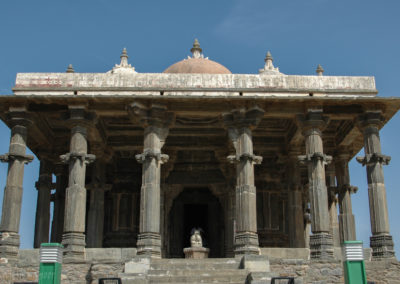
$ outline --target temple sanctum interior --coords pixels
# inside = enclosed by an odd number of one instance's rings
[[[193,228],[201,228],[203,246],[209,249],[209,258],[224,258],[246,255],[261,255],[264,248],[308,248],[312,259],[331,259],[342,242],[356,240],[354,216],[352,212],[351,196],[357,193],[357,188],[351,185],[348,163],[363,147],[366,155],[356,160],[366,168],[371,222],[371,243],[372,259],[394,258],[393,241],[390,231],[383,168],[390,160],[381,148],[379,131],[400,108],[400,98],[378,98],[374,77],[324,76],[322,67],[318,66],[315,76],[284,75],[275,67],[270,52],[266,55],[264,67],[256,74],[233,74],[222,65],[204,57],[197,39],[191,50],[192,56],[172,65],[162,73],[139,73],[128,62],[127,50],[123,50],[120,63],[107,73],[76,73],[71,65],[65,73],[18,73],[12,96],[0,96],[0,117],[11,130],[9,152],[0,156],[0,160],[9,164],[1,218],[0,258],[10,261],[18,259],[23,170],[34,157],[25,154],[28,146],[40,161],[34,247],[39,248],[41,243],[55,242],[64,244],[64,259],[77,263],[85,258],[87,248],[135,248],[138,255],[154,258],[185,258],[183,249],[189,247]],[[49,208],[53,209],[51,222]]]

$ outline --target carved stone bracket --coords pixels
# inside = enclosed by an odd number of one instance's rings
[[[299,155],[298,158],[299,162],[303,164],[305,164],[309,162],[322,161],[326,164],[329,164],[332,160],[332,156],[330,156],[320,152],[313,152],[315,153],[304,155]]]
[[[159,152],[157,152],[153,150],[147,149],[141,154],[139,154],[135,155],[136,160],[140,163],[142,163],[146,161],[148,159],[155,159],[162,164],[167,163],[169,159],[169,157],[167,154],[163,154]]]
[[[336,190],[338,193],[343,192],[349,191],[352,194],[354,194],[358,191],[358,187],[356,186],[354,186],[346,184],[336,188]]]
[[[366,155],[362,157],[356,157],[357,162],[358,162],[364,166],[367,165],[375,165],[376,163],[380,163],[384,165],[388,165],[392,157],[384,155],[380,153],[374,153],[372,154],[366,154]]]
[[[0,155],[0,162],[8,162],[14,160],[18,160],[23,162],[26,164],[27,164],[33,161],[34,157],[31,155],[23,155],[17,154],[7,153],[3,155]]]
[[[253,154],[245,153],[241,155],[231,155],[227,157],[228,161],[233,164],[236,163],[238,163],[242,161],[249,161],[255,164],[261,164],[261,163],[263,159],[261,156],[257,156]]]
[[[35,183],[35,187],[38,191],[39,190],[44,187],[47,188],[52,189],[56,189],[56,183],[52,183],[51,181],[44,181],[40,180],[36,182]]]
[[[72,160],[80,159],[81,163],[85,163],[88,164],[94,162],[96,158],[96,156],[92,154],[83,153],[79,152],[71,152],[60,156],[61,161],[64,163],[68,163]]]

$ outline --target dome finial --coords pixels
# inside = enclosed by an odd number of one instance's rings
[[[323,76],[323,74],[324,70],[320,64],[318,64],[316,71],[316,72],[318,75],[319,76]]]
[[[127,67],[128,65],[128,57],[126,48],[123,48],[122,54],[120,56],[121,60],[120,65],[122,67]]]
[[[67,68],[66,73],[74,73],[75,72],[73,67],[72,64],[69,64]]]
[[[196,38],[193,44],[193,46],[190,51],[192,52],[193,56],[193,58],[201,58],[202,49],[200,46],[198,39]]]

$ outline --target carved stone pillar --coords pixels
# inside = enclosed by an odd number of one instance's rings
[[[381,149],[379,133],[379,129],[382,125],[384,119],[379,111],[369,111],[359,117],[359,126],[364,136],[364,147],[365,157],[357,157],[357,161],[366,166],[367,170],[368,189],[372,235],[370,239],[370,243],[372,250],[372,255],[374,259],[385,258],[390,258],[394,257],[393,242],[390,232],[386,195],[383,170],[383,165],[387,165],[391,158],[382,154]]]
[[[96,151],[97,159],[93,166],[92,173],[92,181],[88,188],[90,191],[90,198],[88,215],[87,234],[87,247],[92,248],[101,248],[103,244],[104,213],[104,202],[105,192],[111,189],[111,185],[106,184],[105,176],[106,174],[106,164],[104,160],[99,158]]]
[[[20,242],[19,229],[22,200],[24,169],[24,165],[32,161],[34,156],[26,155],[26,150],[27,128],[31,123],[25,108],[10,108],[7,116],[11,129],[11,136],[9,149],[8,153],[0,156],[0,162],[8,162],[8,171],[6,185],[4,192],[2,211],[0,230],[0,263],[13,262],[17,260]]]
[[[355,219],[352,211],[351,194],[357,192],[357,187],[351,186],[350,181],[348,162],[351,156],[347,154],[339,154],[335,160],[337,183],[337,190],[339,194],[339,208],[340,212],[339,217],[339,222],[340,242],[356,240]]]
[[[54,169],[54,173],[56,177],[56,190],[54,196],[53,218],[52,222],[51,237],[51,242],[61,243],[64,225],[65,201],[65,196],[66,188],[68,184],[68,179],[66,166],[62,164],[56,164]]]
[[[35,227],[34,244],[34,248],[39,248],[41,243],[46,243],[49,241],[50,209],[50,203],[52,184],[52,179],[51,164],[46,159],[41,159],[40,164],[39,179],[36,183],[36,188],[38,191],[37,203],[36,212]]]
[[[85,111],[84,107],[75,107],[70,107],[69,116],[69,121],[72,127],[71,131],[70,152],[60,156],[63,162],[69,164],[69,180],[66,192],[65,203],[64,230],[62,238],[62,243],[64,246],[64,260],[76,262],[84,261],[85,255],[85,233],[86,199],[85,179],[86,175],[86,165],[95,160],[95,156],[87,153],[87,124],[91,119],[90,114]]]
[[[236,151],[236,155],[228,156],[229,161],[236,164],[236,224],[235,247],[235,255],[250,254],[260,254],[257,231],[256,190],[254,183],[254,164],[261,164],[262,157],[253,155],[252,128],[256,127],[262,118],[264,111],[256,107],[248,110],[244,109],[239,109],[223,115],[224,123],[228,130],[228,133]]]
[[[299,160],[307,164],[308,170],[309,189],[311,216],[311,227],[313,235],[310,236],[310,242],[311,258],[316,258],[321,259],[333,257],[333,241],[330,232],[330,223],[328,207],[328,199],[325,175],[325,164],[330,162],[331,158],[323,153],[322,130],[326,124],[326,120],[322,115],[322,110],[309,110],[305,116],[298,117],[302,130],[303,136],[305,137],[306,155],[299,156]]]
[[[330,221],[330,232],[333,239],[333,243],[334,247],[340,247],[340,241],[339,228],[337,208],[337,200],[338,202],[337,195],[336,178],[335,163],[331,163],[326,166],[326,181],[328,193],[328,206]]]
[[[299,152],[293,151],[289,153],[287,166],[286,170],[287,174],[288,190],[288,210],[289,214],[288,218],[289,226],[289,243],[290,247],[295,248],[305,248],[304,235],[304,227],[303,208],[302,204],[303,200],[302,196],[301,185],[300,169],[298,164],[298,158]]]
[[[161,153],[161,149],[164,144],[174,117],[173,113],[167,111],[166,107],[154,104],[148,107],[142,105],[134,102],[128,109],[133,121],[139,120],[144,128],[144,149],[142,154],[136,155],[137,161],[143,164],[142,173],[142,179],[140,213],[140,222],[138,239],[137,243],[138,255],[142,255],[155,258],[161,258],[160,212],[160,173],[161,165],[167,162],[169,157]]]

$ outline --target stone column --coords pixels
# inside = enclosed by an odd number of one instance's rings
[[[304,216],[303,214],[304,222],[304,238],[305,246],[306,248],[310,248],[310,241],[311,223],[311,218],[310,209],[308,208],[307,207],[304,211]],[[304,204],[303,205],[304,207]]]
[[[4,191],[0,231],[0,263],[12,262],[17,261],[20,242],[19,230],[23,188],[24,165],[32,161],[34,156],[26,155],[26,150],[27,128],[31,123],[25,108],[10,108],[7,117],[11,130],[11,136],[9,149],[8,153],[0,156],[0,162],[8,162],[8,171],[5,190]]]
[[[286,170],[287,174],[288,190],[288,210],[289,216],[288,220],[289,224],[289,244],[291,248],[305,248],[304,235],[304,225],[303,208],[302,203],[303,201],[301,187],[301,182],[300,169],[298,159],[299,152],[295,151],[291,151],[288,156],[288,161]]]
[[[66,166],[61,164],[56,164],[54,169],[54,173],[56,177],[56,190],[54,196],[53,216],[51,234],[51,242],[61,243],[64,225],[65,201],[65,193],[68,182]]]
[[[84,107],[80,107],[72,106],[69,112],[69,121],[72,127],[71,131],[70,152],[60,156],[63,162],[69,164],[69,177],[68,186],[66,190],[65,204],[64,229],[62,239],[62,243],[64,246],[64,260],[72,262],[77,262],[84,261],[85,255],[85,227],[86,205],[86,191],[85,187],[86,165],[94,160],[96,156],[87,153],[87,124],[90,114],[86,112]]]
[[[340,241],[339,228],[337,208],[337,192],[336,181],[335,176],[336,178],[335,163],[331,163],[326,166],[326,181],[328,193],[328,206],[330,221],[330,232],[333,239],[333,243],[334,247],[340,247]]]
[[[38,191],[36,213],[35,227],[34,244],[34,248],[40,248],[40,243],[46,243],[49,241],[50,211],[50,203],[52,184],[52,179],[51,164],[46,160],[43,157],[40,162],[39,179],[36,183],[36,188]]]
[[[106,164],[104,160],[99,160],[99,156],[96,155],[97,159],[93,167],[92,181],[90,185],[88,185],[88,189],[90,189],[90,198],[88,215],[87,236],[87,247],[92,248],[101,248],[103,244],[104,213],[104,202],[105,192],[111,189],[111,185],[106,184],[105,176],[106,174]]]
[[[254,164],[261,164],[262,157],[253,155],[252,128],[256,127],[262,118],[264,111],[256,107],[248,110],[244,109],[239,109],[223,115],[225,125],[228,129],[228,133],[236,151],[236,155],[228,156],[229,161],[236,164],[236,224],[235,247],[235,255],[252,254],[260,254],[257,230],[256,189],[254,182]]]
[[[364,147],[365,157],[357,157],[357,161],[366,166],[367,170],[368,189],[372,235],[370,239],[370,243],[372,250],[372,255],[374,259],[386,258],[390,258],[394,257],[393,242],[390,232],[386,195],[383,170],[383,165],[387,165],[391,158],[382,154],[381,149],[379,133],[379,128],[383,125],[384,119],[379,111],[369,111],[359,117],[359,126],[364,136]]]
[[[325,175],[325,164],[330,162],[331,158],[323,153],[322,130],[326,124],[326,119],[322,115],[322,110],[311,109],[305,116],[299,116],[298,119],[305,139],[306,151],[306,155],[299,156],[299,160],[307,164],[308,170],[309,189],[311,216],[311,228],[313,233],[310,237],[310,242],[311,258],[324,259],[333,257],[333,241],[330,232],[330,223],[328,207],[328,199]]]
[[[168,134],[170,125],[172,124],[174,117],[173,113],[167,111],[165,106],[153,104],[147,107],[138,103],[134,103],[127,108],[133,121],[138,121],[144,126],[144,149],[142,154],[136,155],[137,161],[143,164],[142,171],[142,180],[140,210],[140,222],[138,239],[137,243],[138,255],[143,255],[148,257],[157,258],[161,258],[160,212],[160,173],[161,165],[167,162],[169,157],[161,153],[161,149],[165,143],[165,140]]]
[[[340,242],[356,240],[355,219],[352,211],[351,194],[356,192],[358,188],[350,185],[350,179],[348,163],[350,156],[349,154],[339,154],[335,160],[337,183],[337,190],[339,194],[339,208],[340,212],[339,217],[339,222]]]

